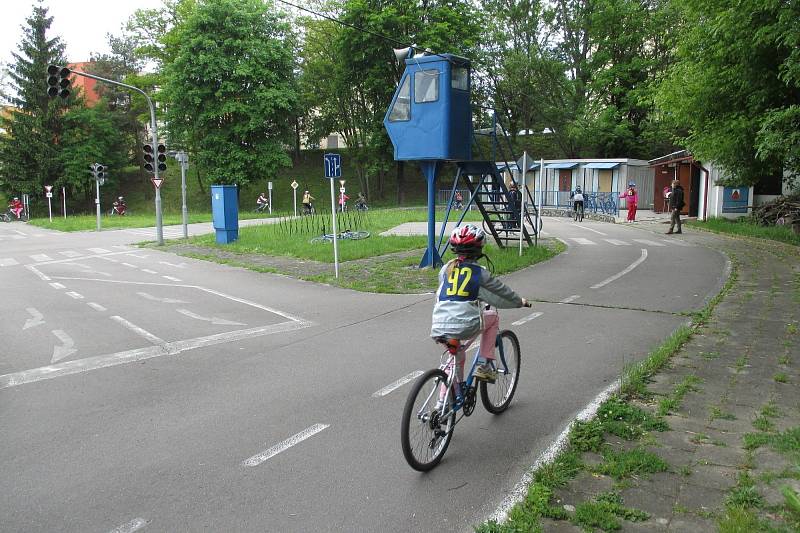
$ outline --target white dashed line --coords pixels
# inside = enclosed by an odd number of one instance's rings
[[[565,304],[570,303],[580,298],[580,295],[572,295],[560,301],[559,304]]]
[[[602,236],[607,236],[607,234],[589,227],[577,224],[571,224],[576,227],[577,227],[593,232]]]
[[[50,261],[53,259],[52,258],[45,254],[34,254],[36,255],[31,255],[30,258],[38,262]]]
[[[79,253],[74,251],[68,250],[67,251],[63,251],[57,252],[60,254],[66,257],[71,258],[81,257],[83,255]]]
[[[137,518],[112,530],[108,533],[133,533],[145,527],[147,523],[143,518]]]
[[[93,302],[88,302],[87,305],[96,310],[102,312],[107,311],[107,309],[101,305]]]
[[[646,260],[648,254],[647,249],[641,249],[641,257],[634,262],[625,269],[619,273],[614,275],[599,283],[590,287],[593,289],[597,289],[602,287],[612,282],[633,270],[640,264]]]
[[[111,251],[103,248],[88,248],[89,251],[95,254],[102,254],[111,253]]]
[[[666,245],[665,244],[645,239],[632,239],[636,242],[647,245],[652,246],[659,247],[663,247]]]
[[[181,282],[182,280],[178,278],[171,276],[164,275],[162,277],[168,280],[176,282]]]
[[[618,246],[628,246],[631,244],[630,243],[623,241],[622,241],[615,239],[603,239],[607,242],[613,245]]]
[[[49,284],[52,288],[61,290],[66,288],[63,284],[55,282],[51,282],[53,283],[49,283]]]
[[[316,424],[274,446],[244,461],[243,466],[249,467],[258,466],[267,460],[316,434],[329,427],[329,424]]]
[[[138,268],[138,267],[134,265],[129,263],[123,262],[124,263],[120,263],[124,266],[132,268]]]
[[[116,321],[131,331],[142,337],[146,339],[150,342],[156,345],[161,345],[166,344],[164,340],[158,337],[123,318],[115,315],[109,318]]]
[[[597,243],[585,238],[570,238],[570,240],[574,241],[579,244],[584,245],[596,245]]]
[[[25,265],[25,267],[35,274],[41,279],[44,281],[49,281],[52,279],[41,272],[35,267],[31,265]]]
[[[157,274],[157,272],[149,269],[142,269],[143,272],[150,274]]]
[[[423,371],[418,370],[411,373],[407,375],[384,387],[372,394],[372,397],[382,397],[387,395],[398,388],[415,379],[419,376],[423,374]]]
[[[163,261],[159,261],[160,264],[162,264],[170,266],[176,268],[183,269],[186,267],[186,263],[184,263],[174,264],[169,262]]]
[[[79,293],[73,291],[69,291],[64,294],[66,294],[75,299],[82,299],[85,297]]]
[[[543,313],[541,312],[535,312],[527,316],[512,323],[512,325],[517,326],[522,325],[543,315]]]
[[[119,260],[111,257],[103,256],[95,256],[99,259],[114,263],[119,263]]]
[[[18,265],[19,263],[16,259],[10,258],[0,258],[0,265],[1,267]]]

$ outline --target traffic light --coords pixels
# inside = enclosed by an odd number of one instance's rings
[[[106,176],[106,168],[104,165],[100,164],[96,164],[96,175],[97,179],[102,180],[104,180]]]
[[[143,144],[143,158],[145,162],[144,167],[146,171],[150,173],[154,173],[155,169],[154,165],[155,161],[152,145],[148,144]]]
[[[71,71],[68,67],[60,67],[52,64],[48,66],[47,73],[47,87],[48,85],[47,93],[50,98],[54,98],[59,95],[62,99],[66,99],[70,94],[70,89],[71,81],[69,78]]]
[[[167,168],[166,163],[167,156],[166,155],[166,146],[163,144],[159,144],[157,148],[157,152],[158,170],[161,172],[166,171]]]

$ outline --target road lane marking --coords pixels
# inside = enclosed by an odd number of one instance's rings
[[[48,283],[52,288],[60,290],[66,288],[63,284],[55,282]]]
[[[663,247],[665,246],[665,244],[645,239],[632,239],[636,242],[650,246]]]
[[[69,291],[64,294],[66,294],[75,299],[82,299],[85,297],[82,295],[74,291]]]
[[[579,224],[572,224],[573,226],[581,228],[586,230],[591,231],[602,236],[607,236],[607,234],[589,227],[584,226]]]
[[[500,523],[505,522],[511,509],[518,503],[524,500],[528,492],[528,488],[533,481],[535,472],[543,466],[553,461],[567,444],[570,432],[576,421],[586,422],[594,418],[601,404],[619,389],[620,383],[618,379],[599,394],[582,410],[576,416],[564,429],[543,453],[539,455],[531,466],[526,469],[521,479],[517,482],[488,519]]]
[[[137,292],[136,294],[146,299],[151,301],[155,301],[163,303],[175,304],[184,303],[189,303],[183,300],[170,298],[165,298],[157,297],[145,292]]]
[[[570,303],[580,298],[580,295],[572,295],[562,300],[558,303],[561,304],[565,304]]]
[[[89,251],[95,254],[104,254],[111,253],[111,251],[103,248],[88,248]]]
[[[35,255],[30,255],[30,258],[37,262],[51,261],[53,259],[52,258],[45,254],[33,254]]]
[[[25,310],[30,314],[32,318],[27,319],[22,329],[24,330],[41,325],[45,323],[43,315],[37,309],[30,307]]]
[[[13,231],[19,235],[23,236],[27,236],[27,234],[26,233],[15,229],[11,231]]]
[[[10,258],[0,258],[0,266],[11,266],[18,265],[19,263],[16,259]]]
[[[616,246],[628,246],[631,244],[630,243],[623,241],[615,239],[604,239],[604,241]]]
[[[44,281],[49,281],[52,279],[51,278],[47,276],[37,269],[37,268],[32,265],[25,265],[25,269],[26,268],[35,274],[41,279]]]
[[[166,344],[164,340],[138,326],[119,316],[116,315],[109,317],[131,331],[144,338],[153,344],[159,346]]]
[[[419,370],[410,373],[407,375],[384,387],[372,394],[372,397],[382,397],[387,395],[398,388],[415,379],[419,376],[423,374],[423,371]]]
[[[51,364],[55,363],[77,352],[77,351],[74,347],[74,341],[67,333],[62,330],[52,330],[52,333],[61,341],[62,345],[61,346],[55,345],[52,353]]]
[[[143,528],[147,525],[147,521],[141,518],[137,518],[112,530],[108,533],[133,533]]]
[[[252,328],[227,332],[191,339],[166,343],[161,346],[152,346],[75,360],[8,374],[0,375],[0,389],[8,388],[94,370],[116,366],[168,355],[174,355],[190,350],[252,338],[301,329],[311,326],[315,323],[302,320],[291,320],[285,322]]]
[[[88,302],[87,305],[96,310],[102,312],[107,311],[107,309],[101,305],[94,302]]]
[[[178,278],[172,276],[164,275],[162,277],[171,281],[177,282],[181,282],[182,280]]]
[[[132,268],[138,268],[138,267],[132,264],[125,262],[120,263],[124,266]]]
[[[628,273],[634,269],[639,265],[646,260],[648,254],[647,249],[641,249],[641,257],[635,261],[624,270],[618,273],[595,285],[591,286],[592,289],[597,289],[602,287],[618,279]]]
[[[597,243],[585,238],[568,238],[573,241],[574,241],[579,244],[586,245],[596,245]]]
[[[522,325],[543,315],[543,313],[541,312],[535,312],[531,314],[516,321],[512,323],[512,325],[517,326]]]
[[[320,424],[318,423],[298,433],[276,445],[244,461],[242,466],[251,467],[258,466],[267,460],[292,447],[329,427],[329,424]]]
[[[177,312],[186,316],[194,319],[203,321],[210,322],[215,325],[241,325],[239,326],[247,325],[242,323],[214,317],[209,318],[198,315],[186,309],[177,309]]]
[[[143,272],[150,274],[157,274],[157,272],[149,269],[142,269]]]
[[[57,252],[60,254],[66,256],[64,257],[73,258],[80,257],[83,255],[75,251],[67,250],[68,251],[63,251]]]
[[[166,261],[159,261],[160,264],[162,264],[170,266],[176,268],[183,269],[187,266],[186,263],[182,262],[178,264],[174,264]]]
[[[107,262],[118,263],[119,263],[119,260],[111,257],[103,256],[95,256],[96,258],[107,261]]]

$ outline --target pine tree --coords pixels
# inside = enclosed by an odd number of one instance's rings
[[[58,143],[63,130],[63,100],[51,101],[47,95],[46,72],[48,64],[64,65],[66,61],[64,55],[65,46],[58,37],[48,39],[47,34],[53,19],[48,14],[48,9],[40,4],[35,6],[23,29],[23,37],[18,47],[18,53],[12,53],[14,61],[8,68],[11,90],[9,101],[14,108],[8,116],[2,118],[0,125],[5,132],[0,138],[0,170],[2,174],[2,186],[7,193],[15,195],[29,193],[33,198],[41,196],[43,184],[53,184],[61,174],[60,151]],[[71,104],[72,96],[65,103]]]

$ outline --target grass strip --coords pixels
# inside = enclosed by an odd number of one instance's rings
[[[67,232],[96,230],[96,215],[79,215],[77,216],[70,216],[65,219],[54,217],[52,223],[46,218],[34,219],[30,220],[30,224],[43,228]],[[102,230],[131,228],[154,227],[156,223],[155,214],[127,214],[123,216],[117,216],[101,215],[101,226]],[[212,218],[211,212],[194,212],[189,214],[188,223],[195,223],[210,222]],[[178,213],[164,213],[162,220],[163,225],[177,225],[182,224],[182,215]],[[254,213],[240,213],[240,220],[259,218],[267,218],[271,215]]]
[[[753,221],[746,218],[742,218],[738,220],[734,220],[722,218],[711,218],[704,222],[698,221],[689,221],[685,222],[686,225],[716,233],[777,241],[798,246],[800,246],[800,235],[796,234],[792,231],[791,226],[763,226]]]

